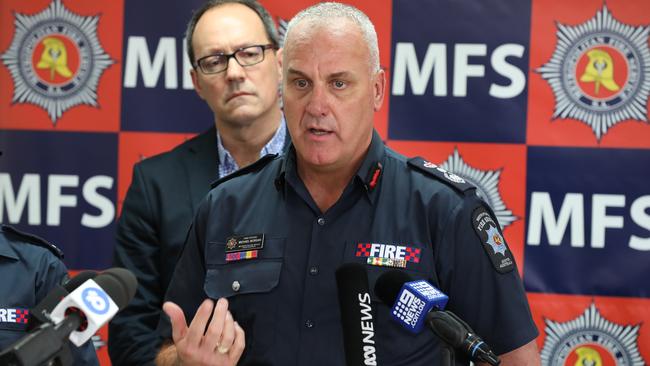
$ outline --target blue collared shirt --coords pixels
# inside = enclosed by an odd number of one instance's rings
[[[234,172],[240,168],[230,152],[223,146],[221,136],[217,129],[217,144],[219,163],[218,169],[219,179]],[[261,157],[268,154],[277,154],[281,153],[284,147],[286,136],[286,123],[283,115],[282,117],[280,125],[272,138],[261,150],[259,156]]]

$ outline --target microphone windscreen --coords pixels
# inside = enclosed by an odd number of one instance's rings
[[[404,284],[413,281],[410,275],[405,272],[397,270],[391,270],[379,276],[375,284],[374,292],[381,301],[390,307],[394,304]]]
[[[98,275],[94,280],[111,298],[121,311],[126,306],[134,296],[137,286],[137,280],[134,274],[129,270],[122,268],[111,268]]]
[[[73,291],[83,283],[90,279],[94,279],[97,275],[97,271],[82,271],[75,276],[69,279],[63,283],[63,286],[68,293]]]
[[[435,333],[453,347],[456,348],[461,346],[467,334],[463,325],[447,312],[439,311],[437,312],[430,312],[427,316],[427,321]]]

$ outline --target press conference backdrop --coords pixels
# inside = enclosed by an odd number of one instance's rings
[[[544,365],[572,365],[589,358],[607,365],[642,365],[650,361],[650,171],[649,95],[650,91],[649,0],[393,0],[351,1],[368,14],[376,25],[381,50],[380,61],[388,76],[386,103],[376,117],[376,128],[389,146],[409,156],[418,155],[473,182],[495,211],[521,272],[536,322],[542,334],[538,339]],[[185,24],[200,1],[165,1],[0,0],[0,151],[0,220],[50,239],[63,249],[70,269],[102,269],[110,266],[116,223],[134,163],[170,148],[212,125],[212,114],[191,88],[183,36]],[[264,0],[282,30],[294,14],[314,1]],[[103,335],[97,341],[104,364],[108,364]]]

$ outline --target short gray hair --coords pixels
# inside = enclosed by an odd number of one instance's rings
[[[333,2],[324,2],[312,6],[301,11],[291,19],[286,28],[285,38],[283,43],[286,42],[293,27],[303,21],[307,21],[314,25],[328,25],[332,19],[346,19],[353,22],[359,27],[361,34],[367,45],[370,56],[370,65],[373,72],[380,71],[378,41],[376,31],[374,25],[365,13],[353,6],[345,4]]]

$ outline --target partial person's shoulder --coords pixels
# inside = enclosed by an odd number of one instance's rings
[[[30,252],[34,254],[43,253],[41,254],[52,255],[58,259],[63,259],[63,252],[53,244],[38,236],[21,231],[9,225],[2,224],[0,227],[0,231],[3,235],[0,235],[0,241],[4,241],[4,244],[9,245],[15,250],[19,252]]]
[[[143,156],[140,161],[135,164],[142,169],[155,169],[163,167],[170,167],[173,162],[186,158],[188,156],[192,156],[191,152],[198,152],[204,149],[213,149],[216,156],[216,130],[213,128],[210,129],[188,139],[177,145],[170,150],[166,151],[150,156]]]
[[[255,162],[232,173],[223,177],[218,179],[211,184],[211,188],[213,189],[226,183],[239,179],[246,179],[251,176],[255,173],[259,172],[270,166],[273,161],[280,161],[282,155],[276,154],[267,154]]]
[[[420,175],[428,180],[433,180],[450,188],[457,193],[461,195],[466,195],[469,193],[475,193],[476,187],[460,176],[446,170],[436,164],[426,160],[421,157],[414,157],[406,160],[406,164],[409,170],[413,174]]]

